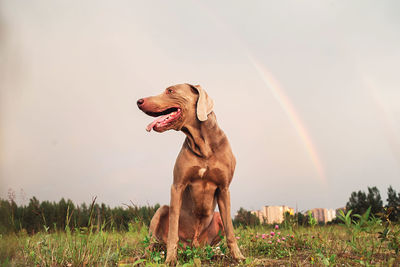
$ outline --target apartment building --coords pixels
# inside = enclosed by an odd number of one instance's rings
[[[320,208],[315,208],[311,210],[313,217],[319,222],[326,223],[336,218],[336,210],[332,209]]]
[[[334,220],[336,217],[336,210],[334,209],[328,209],[327,212],[327,222]]]
[[[260,210],[254,211],[250,211],[258,217],[261,223],[273,224],[274,223],[282,223],[284,219],[284,214],[287,212],[291,213],[289,214],[294,214],[294,209],[287,206],[265,206]]]

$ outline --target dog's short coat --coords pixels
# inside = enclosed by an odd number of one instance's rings
[[[147,126],[148,131],[154,130],[160,132],[172,129],[184,132],[187,136],[177,158],[173,172],[173,183],[171,187],[171,193],[170,206],[161,206],[152,218],[149,231],[151,235],[167,244],[166,264],[175,264],[177,259],[177,246],[179,241],[186,245],[198,246],[204,244],[214,245],[220,241],[220,235],[225,233],[228,246],[233,257],[239,260],[244,258],[239,249],[234,236],[233,227],[230,215],[230,196],[229,187],[234,173],[236,161],[227,138],[223,131],[219,128],[213,111],[213,101],[199,85],[179,84],[168,88],[160,95],[139,99],[137,103],[139,108],[148,115],[158,118]],[[217,202],[220,213],[214,212]]]

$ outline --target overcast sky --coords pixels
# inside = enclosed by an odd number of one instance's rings
[[[62,196],[78,203],[89,202],[93,196],[112,206],[132,201],[139,205],[168,204],[174,162],[185,137],[182,132],[146,133],[145,126],[153,120],[137,109],[135,102],[138,98],[157,94],[170,85],[187,82],[201,85],[214,100],[217,120],[229,139],[237,159],[237,167],[231,187],[232,209],[259,209],[265,205],[288,205],[301,210],[318,207],[335,208],[344,206],[352,191],[378,186],[384,199],[389,185],[400,191],[400,1],[394,1],[167,1],[4,1],[0,2],[0,197],[6,198],[9,188],[15,190],[21,202],[20,189],[24,190],[27,198],[35,196],[41,200],[59,200]]]

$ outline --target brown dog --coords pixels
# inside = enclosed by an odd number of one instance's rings
[[[233,227],[230,215],[230,197],[229,186],[232,180],[236,162],[226,135],[217,125],[216,117],[213,111],[213,101],[199,85],[179,84],[168,88],[159,95],[137,100],[138,107],[146,114],[157,118],[147,126],[147,132],[153,129],[158,132],[162,132],[172,129],[184,132],[187,137],[177,158],[173,173],[174,177],[171,192],[170,206],[163,206],[158,209],[151,222],[149,231],[151,235],[167,244],[166,264],[175,264],[177,260],[177,246],[179,241],[187,245],[199,246],[205,244],[213,245],[220,241],[220,235],[225,231],[227,243],[234,259],[244,259],[239,249],[234,236]],[[220,213],[214,212],[217,202]]]

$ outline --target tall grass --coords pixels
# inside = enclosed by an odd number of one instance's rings
[[[89,229],[83,229],[72,231],[58,231],[50,233],[44,231],[30,236],[26,232],[22,231],[17,234],[9,234],[2,237],[0,243],[0,262],[5,263],[9,263],[18,266],[31,266],[35,265],[44,266],[77,266],[88,265],[86,266],[102,265],[107,266],[116,264],[124,258],[129,258],[133,255],[138,258],[142,256],[144,252],[141,242],[147,234],[147,227],[140,224],[131,227],[131,230],[126,232],[112,231],[93,231]]]

